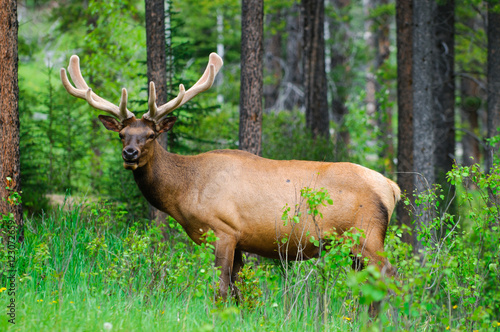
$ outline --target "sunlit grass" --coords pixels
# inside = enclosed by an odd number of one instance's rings
[[[16,295],[10,295],[6,251],[1,251],[0,303],[4,308],[13,298],[16,305],[14,326],[6,314],[0,316],[0,330],[25,331],[305,331],[423,330],[472,330],[499,331],[500,321],[499,247],[497,205],[487,201],[489,195],[483,195],[480,201],[476,192],[460,189],[459,211],[463,211],[463,231],[458,227],[442,226],[449,216],[433,220],[437,229],[446,229],[446,237],[431,236],[429,245],[421,256],[414,256],[411,246],[401,242],[401,229],[391,224],[386,239],[386,255],[399,272],[398,279],[383,278],[373,265],[360,272],[351,271],[349,244],[338,242],[330,252],[319,259],[297,262],[274,261],[262,259],[248,263],[251,268],[243,269],[240,304],[233,300],[223,301],[215,296],[217,270],[213,268],[214,255],[211,243],[215,235],[206,233],[207,242],[199,246],[194,245],[176,222],[169,219],[168,237],[163,239],[162,232],[147,221],[131,222],[120,208],[105,202],[83,203],[55,210],[49,214],[25,219],[25,242],[16,249]],[[368,315],[368,303],[381,299],[381,313],[373,320]],[[436,196],[431,195],[424,200],[432,205]]]
[[[25,331],[29,330],[46,331],[78,331],[103,330],[112,326],[112,330],[133,331],[145,330],[152,331],[227,331],[266,331],[319,329],[323,326],[339,326],[354,323],[336,312],[344,311],[340,304],[330,303],[328,316],[322,315],[322,309],[317,306],[318,301],[311,287],[311,280],[306,281],[302,291],[295,291],[293,281],[287,281],[280,276],[279,264],[265,263],[258,270],[258,286],[264,290],[258,310],[244,310],[232,300],[223,303],[214,301],[215,276],[211,267],[213,256],[191,243],[184,234],[171,229],[172,236],[166,248],[166,255],[189,256],[189,260],[196,260],[206,256],[206,261],[196,261],[186,270],[169,272],[177,278],[172,283],[162,282],[150,287],[146,256],[137,255],[138,273],[128,275],[134,278],[127,281],[123,275],[111,277],[105,275],[107,266],[100,265],[100,260],[110,263],[133,253],[126,241],[132,241],[131,233],[114,214],[107,214],[107,209],[80,204],[68,209],[58,209],[52,215],[26,219],[25,243],[18,250],[18,273],[16,303],[16,325],[9,324],[6,316],[0,317],[0,329]],[[105,239],[98,254],[92,252],[89,245],[99,237]],[[205,271],[212,274],[200,279],[189,280],[188,275]],[[3,303],[10,301],[6,293],[1,291],[0,298]],[[305,269],[310,262],[304,262],[302,268],[298,264],[296,270]],[[288,289],[288,296],[282,296],[282,289]],[[144,234],[148,226],[144,225],[139,233]],[[172,251],[183,249],[181,253]]]

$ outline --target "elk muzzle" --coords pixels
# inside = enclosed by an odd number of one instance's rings
[[[138,165],[140,151],[137,148],[129,146],[128,146],[123,149],[122,154],[122,158],[124,161],[124,168],[133,170],[137,169]]]

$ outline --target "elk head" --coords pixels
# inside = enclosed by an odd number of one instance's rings
[[[179,84],[179,92],[176,98],[160,106],[156,105],[156,93],[154,81],[149,83],[149,90],[148,111],[138,120],[134,114],[127,109],[127,90],[123,87],[120,102],[118,106],[100,97],[90,89],[82,76],[79,63],[79,58],[76,54],[71,57],[68,69],[70,75],[76,87],[69,82],[65,69],[61,68],[60,75],[64,87],[72,96],[86,100],[92,107],[108,113],[113,116],[99,115],[99,119],[108,130],[119,132],[123,145],[122,156],[125,168],[134,170],[147,164],[153,153],[153,143],[160,134],[171,129],[177,117],[168,117],[167,115],[200,93],[210,88],[214,82],[215,76],[222,66],[223,60],[215,53],[210,53],[209,62],[203,75],[187,92],[183,85]]]

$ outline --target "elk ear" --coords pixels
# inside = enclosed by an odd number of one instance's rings
[[[123,127],[122,123],[115,119],[114,117],[102,115],[99,115],[98,117],[101,122],[102,122],[106,129],[117,132],[121,131],[123,128]]]
[[[168,117],[164,119],[157,125],[157,130],[158,134],[160,133],[167,132],[172,128],[177,119],[177,117]]]

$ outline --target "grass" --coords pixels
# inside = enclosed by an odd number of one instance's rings
[[[286,285],[278,264],[267,263],[257,268],[259,275],[254,278],[259,287],[266,288],[265,294],[258,298],[257,309],[244,310],[233,302],[216,303],[213,290],[216,273],[212,266],[213,254],[209,247],[196,246],[182,233],[172,227],[170,240],[166,242],[156,242],[157,230],[146,225],[125,226],[126,219],[117,214],[111,214],[107,204],[101,206],[80,204],[69,208],[62,208],[51,215],[26,219],[25,243],[17,251],[18,274],[16,298],[16,324],[12,326],[5,315],[0,318],[0,330],[75,331],[103,330],[106,323],[111,323],[113,330],[132,331],[163,331],[167,326],[169,331],[257,331],[302,330],[323,325],[334,326],[353,325],[352,321],[342,315],[329,317],[323,322],[317,318],[321,316],[314,299],[297,299],[306,292],[312,293],[307,280],[301,287],[303,291],[292,290],[296,285]],[[8,303],[10,298],[6,292],[1,292],[0,296],[1,304]],[[280,287],[289,288],[289,296],[282,297]],[[328,309],[332,312],[343,311],[335,304]],[[158,273],[163,275],[154,281],[153,275]],[[270,279],[274,285],[263,287]],[[158,250],[154,255],[150,250]],[[151,267],[158,263],[157,269]]]
[[[125,296],[109,296],[105,294],[96,294],[88,290],[77,290],[64,295],[64,302],[51,301],[53,297],[26,293],[22,298],[18,299],[21,304],[17,312],[18,318],[15,327],[9,329],[24,331],[32,330],[43,331],[77,331],[102,330],[105,323],[112,323],[113,330],[124,331],[190,331],[279,331],[284,329],[292,331],[301,331],[313,329],[318,324],[310,317],[296,317],[293,321],[283,324],[285,314],[276,306],[269,305],[263,310],[268,316],[256,312],[243,314],[236,306],[228,306],[221,309],[215,309],[208,305],[206,299],[193,299],[179,298],[165,293],[161,298],[147,299],[139,295],[132,298]],[[351,322],[339,319],[337,323],[339,328],[343,325],[350,327]],[[43,297],[47,300],[39,302]]]
[[[375,268],[368,268],[359,272],[350,271],[349,242],[340,242],[320,259],[293,263],[260,259],[258,263],[252,262],[242,271],[240,288],[243,297],[238,305],[232,300],[225,302],[215,297],[217,271],[213,267],[213,234],[207,234],[207,242],[199,246],[194,245],[174,221],[169,221],[167,239],[163,239],[161,230],[142,221],[132,222],[120,208],[107,202],[84,203],[63,207],[49,214],[25,219],[25,242],[16,248],[16,295],[9,294],[9,256],[6,250],[0,251],[1,270],[0,289],[0,303],[4,308],[15,299],[15,325],[9,323],[10,316],[0,314],[0,330],[19,331],[255,331],[426,331],[430,330],[473,331],[500,331],[500,248],[498,203],[492,199],[485,185],[498,192],[499,181],[478,175],[478,190],[458,188],[458,206],[464,217],[437,215],[420,234],[426,242],[424,253],[413,255],[411,246],[401,242],[402,230],[395,226],[390,226],[386,239],[386,254],[400,274],[397,280],[383,278]],[[367,314],[368,304],[379,300],[383,303],[378,318],[371,321]],[[439,195],[430,193],[418,199],[433,208]]]

